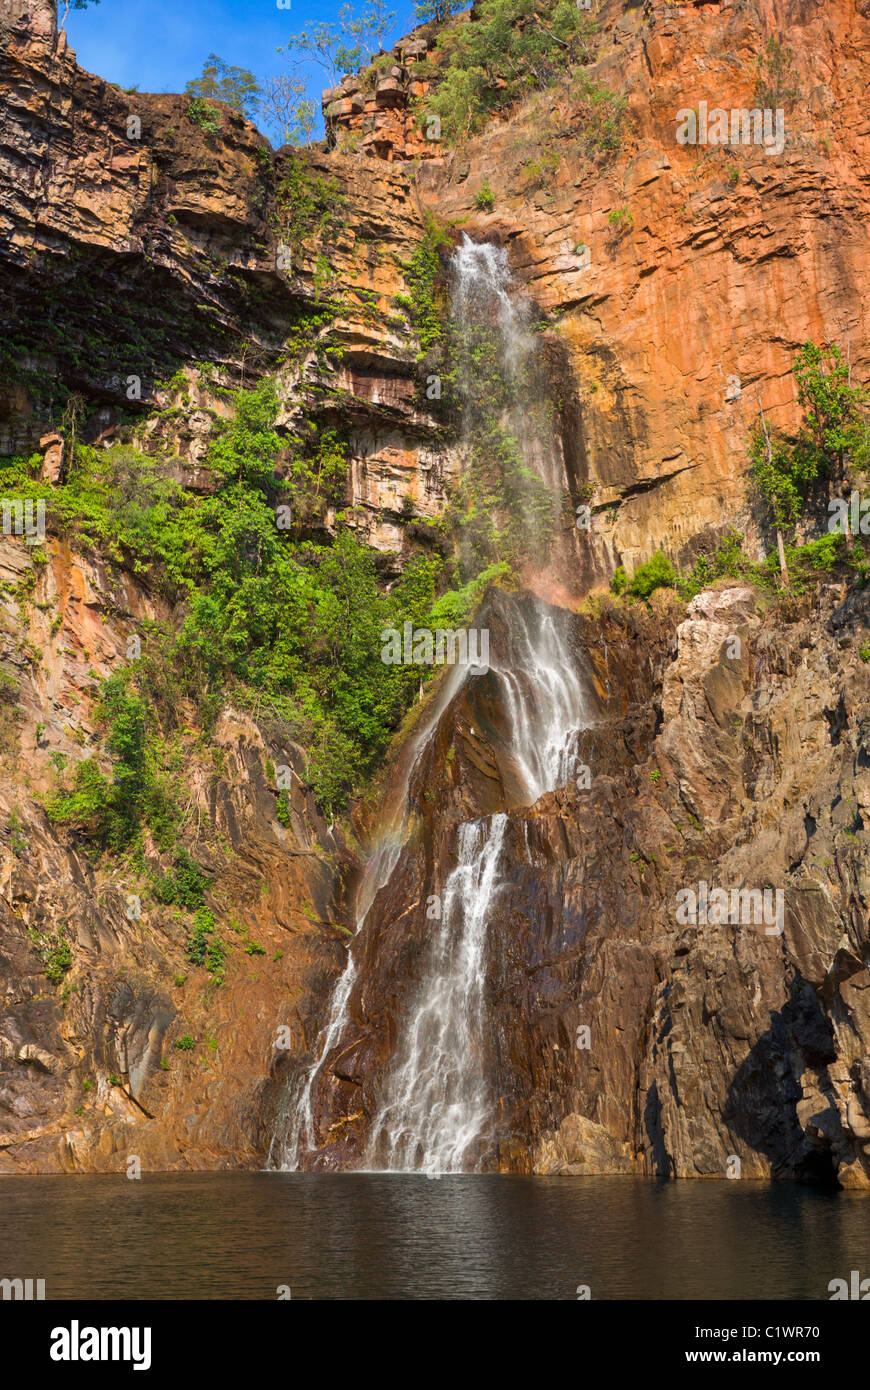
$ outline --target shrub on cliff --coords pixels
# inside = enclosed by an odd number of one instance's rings
[[[611,581],[611,591],[618,595],[627,593],[633,597],[647,599],[656,589],[664,587],[673,588],[677,587],[678,577],[671,562],[663,552],[657,552],[651,559],[641,564],[630,579],[622,566],[617,567]]]
[[[76,829],[95,844],[116,851],[127,849],[137,838],[141,825],[147,825],[161,848],[172,842],[178,811],[160,766],[161,758],[142,696],[131,685],[132,677],[129,669],[105,680],[96,710],[97,718],[106,730],[106,747],[113,760],[112,779],[107,778],[94,757],[77,762],[70,782],[66,782],[64,765],[56,763],[60,776],[58,788],[43,801],[50,820]]]
[[[426,112],[440,116],[444,135],[451,143],[479,130],[490,113],[510,105],[534,91],[547,89],[561,73],[590,58],[595,22],[580,12],[573,0],[479,0],[471,22],[447,29],[438,39],[440,79],[422,101]]]
[[[803,417],[796,433],[788,434],[770,427],[762,410],[752,432],[749,449],[752,472],[758,491],[777,528],[787,530],[797,523],[814,488],[819,484],[844,484],[852,473],[864,471],[870,463],[870,425],[866,414],[870,391],[866,386],[852,386],[850,367],[835,344],[817,345],[808,341],[796,358],[792,369],[797,382],[797,398]]]

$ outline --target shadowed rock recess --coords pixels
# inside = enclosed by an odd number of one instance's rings
[[[749,481],[749,439],[761,406],[771,429],[795,431],[801,417],[791,365],[804,342],[841,344],[855,382],[869,381],[870,10],[864,0],[739,0],[718,4],[591,2],[596,36],[583,73],[625,101],[618,143],[589,153],[590,92],[569,69],[546,90],[494,111],[459,142],[428,140],[423,118],[445,57],[431,23],[325,96],[326,140],[275,152],[253,124],[218,102],[204,124],[184,96],[126,93],[80,68],[49,0],[10,0],[0,21],[0,468],[24,459],[46,505],[45,536],[0,535],[0,1172],[121,1171],[132,1154],[147,1168],[287,1167],[726,1177],[739,1159],[741,1175],[870,1186],[870,589],[853,555],[785,588],[751,567],[774,543]],[[215,450],[246,393],[267,381],[274,387],[275,485],[297,486],[300,447],[335,437],[343,450],[338,482],[290,510],[301,570],[359,541],[385,602],[421,563],[443,562],[454,591],[487,574],[455,622],[489,634],[488,662],[416,675],[389,716],[387,747],[334,797],[324,793],[312,728],[229,686],[204,710],[152,652],[156,633],[184,633],[192,594],[66,501],[86,457],[145,459],[194,511],[223,487]],[[56,815],[58,776],[89,758],[109,777],[120,756],[106,734],[105,689],[132,666],[139,641],[176,719],[162,752],[178,805],[170,842],[146,828],[139,843],[101,842],[88,818]],[[519,476],[550,498],[549,530],[524,493],[466,492],[484,446],[460,308],[468,274],[515,392],[496,422],[518,438]],[[785,149],[680,146],[673,133],[680,108],[752,106],[760,58],[777,35],[791,50]],[[607,593],[617,565],[633,573],[660,550],[684,573],[734,528],[743,534],[747,565],[692,593],[662,586],[648,599]],[[679,895],[709,888],[780,893],[779,927],[678,914]],[[466,559],[488,514],[501,537],[520,519],[525,552]]]

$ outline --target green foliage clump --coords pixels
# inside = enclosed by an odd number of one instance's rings
[[[9,846],[13,856],[20,857],[28,851],[28,841],[26,836],[18,807],[14,805],[10,812],[8,823]]]
[[[495,195],[490,185],[488,180],[485,180],[475,197],[475,204],[478,210],[485,211],[491,211],[495,204]]]
[[[196,910],[188,937],[187,956],[192,964],[203,965],[212,977],[215,984],[220,985],[224,978],[224,965],[227,953],[227,948],[216,928],[214,915],[210,909],[203,906]]]
[[[201,77],[190,81],[186,84],[185,93],[195,99],[208,110],[206,98],[223,101],[235,111],[251,119],[258,108],[261,89],[254,75],[246,69],[226,64],[212,52],[204,64]],[[191,117],[188,107],[188,119],[196,119]]]
[[[618,596],[622,595],[629,589],[630,579],[623,565],[619,565],[615,570],[610,583],[610,588],[612,593]]]
[[[289,793],[286,788],[282,788],[279,792],[277,797],[276,812],[276,817],[281,825],[288,829],[292,824],[289,797]]]
[[[174,1046],[176,1050],[187,1051],[192,1051],[195,1047],[195,1041],[190,1034],[184,1034],[175,1041]]]
[[[743,535],[735,530],[727,530],[712,555],[700,555],[691,571],[679,578],[678,587],[681,597],[688,600],[723,577],[747,577],[751,571],[751,566],[742,549]]]
[[[294,153],[286,158],[282,166],[282,175],[276,194],[275,230],[281,239],[298,251],[306,239],[313,238],[324,244],[334,240],[343,225],[344,209],[347,201],[336,179],[315,173],[305,159]]]
[[[647,561],[641,564],[630,579],[621,565],[617,568],[611,581],[611,590],[616,594],[627,593],[633,597],[647,599],[655,590],[663,587],[676,588],[679,579],[671,562],[663,552],[659,551]]]
[[[447,29],[438,39],[438,80],[423,100],[425,113],[439,116],[445,138],[452,143],[480,131],[489,115],[536,91],[544,90],[573,65],[588,60],[595,22],[581,13],[573,0],[485,0],[479,0],[472,22]]]
[[[613,209],[608,213],[607,220],[613,236],[618,239],[629,231],[633,225],[634,219],[633,214],[627,204]]]
[[[114,759],[112,779],[108,780],[94,757],[84,759],[75,766],[71,783],[61,783],[54,793],[45,798],[45,809],[52,822],[70,825],[101,846],[118,852],[129,847],[143,823],[150,826],[158,843],[165,845],[172,837],[178,811],[158,766],[155,749],[148,739],[148,717],[143,696],[134,689],[129,668],[103,682],[101,698],[96,708],[97,719],[107,728],[106,747]]]
[[[421,22],[430,21],[442,24],[450,17],[464,9],[466,5],[466,0],[415,0],[415,17]]]
[[[396,304],[406,312],[420,345],[421,356],[443,340],[446,308],[446,295],[444,291],[441,253],[449,244],[447,237],[433,220],[429,220],[423,239],[404,268],[405,279],[411,291],[410,295],[396,295]]]
[[[754,480],[776,526],[785,529],[793,527],[801,516],[811,491],[818,482],[843,481],[849,471],[863,471],[870,461],[870,431],[866,410],[870,395],[867,386],[852,386],[850,368],[836,344],[817,345],[808,341],[800,351],[793,366],[802,420],[796,434],[790,435],[769,428],[762,415],[756,423],[750,441],[750,459]]]
[[[338,502],[345,484],[347,445],[329,428],[282,437],[273,426],[278,410],[274,384],[266,378],[251,390],[227,393],[234,414],[215,428],[206,461],[216,482],[213,494],[192,496],[168,481],[164,465],[131,449],[76,450],[67,481],[53,490],[48,524],[115,563],[143,574],[173,609],[173,618],[143,625],[141,656],[104,684],[97,710],[106,752],[69,765],[56,761],[58,786],[44,804],[51,819],[75,828],[98,849],[141,854],[145,829],[165,851],[177,844],[189,703],[205,739],[228,701],[255,712],[278,741],[297,741],[309,751],[307,779],[322,810],[333,815],[372,773],[424,679],[438,670],[382,663],[383,629],[404,624],[431,625],[433,605],[447,587],[444,559],[431,555],[416,558],[386,591],[375,553],[338,519],[336,535],[320,543],[300,533],[306,517]],[[191,911],[202,904],[202,883],[192,880],[179,855],[169,873],[156,879],[155,895]],[[455,578],[460,590],[494,560],[485,560]],[[467,593],[452,608],[467,612]],[[0,467],[0,487],[10,475]]]
[[[204,905],[204,896],[209,880],[182,845],[175,851],[172,868],[167,874],[155,876],[153,887],[154,895],[158,902],[165,904],[175,904],[192,911]]]
[[[862,578],[862,565],[866,575],[866,564],[861,557],[849,554],[844,537],[838,533],[827,533],[803,545],[797,546],[786,544],[784,549],[789,575],[789,588],[792,593],[799,594],[815,587],[820,577],[832,572],[841,565],[857,573]],[[773,549],[757,569],[757,580],[771,590],[776,590],[780,580],[780,570],[777,550]]]
[[[572,84],[573,98],[581,103],[581,132],[580,141],[582,152],[588,160],[600,163],[612,158],[621,146],[624,126],[628,110],[628,101],[606,86],[593,80],[588,73],[581,69],[576,75]]]
[[[197,125],[207,134],[216,134],[220,129],[220,112],[199,96],[193,96],[185,112],[186,119],[192,124]]]
[[[45,966],[48,979],[55,985],[61,984],[65,975],[72,967],[72,953],[63,926],[54,933],[39,933],[35,928],[31,928],[28,934],[32,943],[36,948]]]
[[[203,906],[197,909],[194,915],[193,924],[189,934],[187,950],[188,959],[194,964],[201,965],[205,963],[209,945],[209,938],[215,929],[215,918],[211,910]]]
[[[434,602],[430,612],[432,626],[457,629],[467,624],[478,605],[487,587],[510,574],[510,567],[507,562],[501,561],[485,569],[461,588],[448,591]]]
[[[451,320],[446,343],[448,367],[444,375],[460,404],[459,416],[470,463],[455,487],[444,525],[456,525],[460,531],[462,577],[467,581],[481,570],[502,562],[514,569],[528,558],[532,543],[545,551],[558,521],[559,500],[525,459],[517,433],[527,427],[543,438],[552,426],[553,408],[538,354],[525,355],[518,367],[505,359],[499,326],[473,313]]]
[[[775,109],[796,99],[800,94],[793,70],[793,56],[791,50],[783,46],[773,35],[769,40],[763,53],[756,58],[756,81],[754,95],[754,106],[764,108]]]

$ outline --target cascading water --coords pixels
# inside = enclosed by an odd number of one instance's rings
[[[493,1108],[481,1064],[487,958],[487,928],[504,886],[501,859],[508,816],[500,814],[459,825],[456,864],[444,886],[441,921],[431,941],[420,987],[399,1038],[378,1113],[370,1131],[369,1165],[395,1171],[462,1172],[480,1147]],[[531,622],[517,621],[507,661],[493,665],[510,723],[512,753],[524,785],[524,799],[529,805],[546,791],[567,781],[576,768],[576,735],[587,720],[587,698],[569,652],[551,614],[536,605]]]
[[[482,1066],[488,924],[504,884],[500,863],[508,817],[502,814],[460,825],[455,866],[444,886],[441,921],[431,940],[421,984],[397,1042],[392,1067],[385,1080],[380,1107],[370,1131],[368,1162],[395,1171],[462,1172],[479,1149],[493,1109]],[[504,649],[491,657],[491,669],[499,683],[511,733],[511,749],[521,785],[519,799],[527,805],[570,778],[576,765],[577,734],[587,719],[587,698],[564,634],[549,608],[535,601],[528,619],[518,610]],[[454,256],[453,320],[497,323],[501,370],[515,382],[527,374],[534,347],[525,302],[511,292],[506,253],[497,247],[472,243],[466,236]],[[561,483],[561,458],[514,417],[513,424],[527,460],[552,489]]]
[[[312,1103],[312,1091],[330,1053],[343,1034],[348,1020],[348,1007],[357,973],[353,952],[349,950],[345,967],[333,990],[326,1024],[318,1037],[316,1057],[288,1098],[288,1103],[270,1147],[268,1162],[293,1171],[299,1167],[302,1148],[312,1153],[315,1149]],[[356,935],[361,930],[378,891],[388,883],[398,861],[406,833],[409,813],[408,790],[412,777],[431,735],[449,701],[454,697],[464,677],[464,668],[455,665],[450,671],[423,725],[407,750],[396,793],[375,847],[366,864],[357,900]]]
[[[455,863],[441,893],[441,914],[427,944],[419,986],[403,1020],[369,1134],[368,1165],[393,1171],[460,1172],[476,1161],[493,1110],[482,1063],[486,1021],[487,930],[505,882],[501,859],[509,817],[503,813],[466,822],[458,827]],[[573,776],[579,730],[589,722],[587,696],[562,624],[548,605],[533,599],[525,616],[519,606],[501,650],[490,655],[490,670],[499,687],[518,784],[512,802],[526,806]],[[486,323],[497,335],[499,369],[512,383],[535,376],[534,338],[529,330],[527,305],[512,290],[505,252],[495,246],[475,244],[465,237],[453,256],[452,314],[457,325]],[[318,1039],[316,1060],[304,1075],[291,1100],[280,1165],[294,1170],[315,1147],[312,1095],[328,1059],[345,1032],[357,970],[353,949],[333,993],[328,1020]],[[357,931],[361,930],[379,889],[387,885],[400,858],[408,827],[408,786],[441,715],[469,673],[454,666],[408,756],[400,794],[378,848],[369,861],[360,894]],[[528,465],[555,494],[563,485],[563,465],[558,448],[532,427],[515,402],[504,409]]]
[[[445,884],[441,923],[432,940],[419,997],[408,1020],[385,1101],[373,1125],[369,1152],[374,1165],[383,1143],[389,1169],[402,1171],[419,1170],[427,1173],[461,1171],[465,1157],[485,1126],[489,1107],[479,1052],[482,1031],[486,960],[486,932],[489,914],[499,887],[498,864],[508,816],[499,814],[486,821],[471,821],[459,827],[457,863]]]

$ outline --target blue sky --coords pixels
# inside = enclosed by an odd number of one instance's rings
[[[275,50],[309,21],[334,22],[342,0],[329,4],[319,0],[291,0],[291,9],[280,9],[276,0],[104,0],[81,11],[70,11],[65,28],[82,67],[124,87],[137,85],[142,92],[182,92],[188,79],[199,76],[209,53],[214,52],[227,63],[248,68],[260,79],[286,70],[286,60]],[[387,6],[397,14],[391,43],[414,27],[413,0],[393,0]],[[309,88],[319,103],[320,90],[329,83],[326,74],[312,67]],[[362,10],[362,0],[355,0],[353,10]]]

